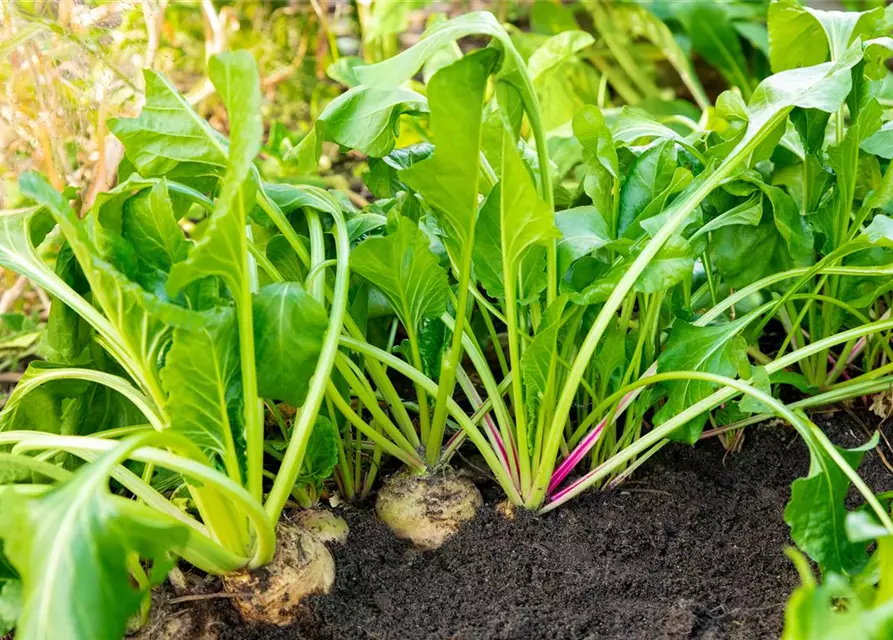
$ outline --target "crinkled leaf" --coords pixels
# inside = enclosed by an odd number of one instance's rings
[[[169,174],[179,165],[199,165],[190,171],[200,170],[210,175],[222,176],[227,164],[227,144],[224,138],[193,110],[187,101],[164,76],[145,68],[144,73],[146,101],[138,118],[114,118],[109,120],[109,129],[124,145],[128,158],[143,177],[154,177]]]

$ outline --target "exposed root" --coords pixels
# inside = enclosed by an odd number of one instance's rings
[[[313,508],[300,510],[295,517],[295,524],[305,530],[313,534],[322,542],[326,544],[332,543],[345,544],[348,538],[349,529],[345,520],[331,511],[324,509]]]
[[[334,560],[325,545],[313,534],[293,525],[280,523],[277,528],[277,547],[274,559],[271,563],[254,571],[238,573],[225,577],[223,583],[228,592],[236,594],[232,601],[244,620],[282,626],[290,624],[306,611],[305,597],[312,595],[329,593],[334,583],[335,573]]]
[[[436,549],[458,530],[462,523],[473,518],[483,501],[479,491],[469,479],[453,472],[439,473],[426,476],[416,476],[407,471],[402,471],[388,478],[378,495],[376,510],[378,517],[393,530],[398,537],[407,539],[422,549]]]
[[[182,640],[187,638],[191,640],[218,640],[220,624],[209,612],[208,608],[200,608],[187,605],[176,604],[164,597],[153,597],[153,603],[147,623],[138,631],[130,637],[134,640]]]

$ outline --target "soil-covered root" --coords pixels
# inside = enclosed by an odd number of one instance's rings
[[[148,621],[138,630],[128,637],[132,640],[182,640],[186,638],[193,640],[218,640],[219,636],[220,622],[207,608],[192,606],[196,603],[182,604],[171,604],[168,597],[153,597],[153,602]]]
[[[224,578],[224,584],[227,591],[237,595],[231,600],[245,621],[284,626],[292,623],[306,612],[306,598],[312,595],[329,593],[334,583],[335,575],[334,559],[324,544],[312,533],[290,524],[280,523],[277,527],[277,549],[272,562],[254,571],[237,573]]]
[[[315,535],[320,541],[326,544],[334,543],[343,544],[347,542],[349,528],[345,520],[331,511],[317,508],[299,510],[295,518],[295,524]]]
[[[416,476],[407,471],[401,471],[387,479],[378,495],[375,509],[379,519],[390,527],[398,537],[410,540],[415,545],[423,549],[436,549],[458,530],[461,524],[473,518],[483,502],[480,492],[467,477],[451,472],[440,472],[424,476]]]

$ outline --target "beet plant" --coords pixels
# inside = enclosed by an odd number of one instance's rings
[[[17,638],[119,638],[134,613],[145,612],[149,588],[163,579],[177,556],[209,574],[222,575],[238,606],[248,618],[284,624],[305,594],[327,591],[334,578],[333,560],[323,544],[305,532],[279,521],[289,497],[310,504],[337,460],[337,434],[319,411],[329,382],[347,306],[349,233],[337,199],[321,189],[264,185],[253,163],[261,145],[260,86],[254,59],[245,52],[221,54],[210,60],[210,77],[227,108],[230,125],[228,140],[212,129],[162,76],[146,71],[146,103],[138,118],[113,120],[109,126],[127,149],[118,187],[100,197],[82,220],[70,206],[74,192],[57,193],[39,174],[22,174],[19,186],[35,205],[0,215],[0,264],[32,279],[54,298],[43,348],[47,360],[31,364],[0,415],[4,483],[0,492],[5,590],[18,594]],[[308,262],[320,252],[322,220],[331,221],[332,273],[317,269],[316,279],[330,284],[327,299],[301,280],[260,280],[257,264],[269,261],[255,236],[264,231],[268,254],[281,238],[280,256]],[[279,430],[265,429],[265,401],[279,420]],[[44,248],[61,245],[54,266],[43,259]],[[312,231],[306,244],[292,224],[306,221]],[[281,416],[285,405],[294,408],[291,420]],[[177,223],[190,220],[188,237]],[[250,572],[268,564],[262,576]]]
[[[854,483],[883,527],[893,527],[889,514],[855,472],[851,454],[838,450],[801,410],[890,387],[883,368],[842,386],[791,373],[843,345],[845,359],[859,341],[879,358],[892,325],[874,288],[868,310],[809,288],[809,282],[852,281],[883,288],[889,265],[847,262],[847,256],[886,251],[889,219],[879,212],[891,198],[889,175],[874,156],[877,180],[862,190],[854,212],[855,164],[826,171],[823,193],[805,196],[832,208],[841,234],[829,245],[820,231],[827,215],[804,203],[804,191],[770,179],[773,169],[822,136],[801,124],[835,122],[851,157],[881,124],[875,97],[887,48],[880,11],[853,19],[813,12],[783,2],[784,17],[770,22],[774,53],[785,51],[789,18],[827,20],[834,40],[822,56],[802,57],[794,47],[775,73],[747,92],[729,91],[683,133],[632,109],[605,111],[587,105],[570,122],[581,155],[576,180],[556,186],[534,76],[507,35],[489,14],[471,14],[434,26],[418,45],[382,63],[352,68],[354,87],[329,106],[294,156],[312,164],[324,139],[370,155],[367,185],[380,200],[363,212],[365,237],[351,253],[351,272],[387,300],[404,341],[343,337],[341,346],[406,378],[414,389],[412,401],[389,406],[394,418],[368,403],[371,416],[390,436],[408,405],[418,414],[415,427],[391,443],[424,450],[428,474],[435,476],[465,438],[474,442],[511,503],[535,510],[550,511],[588,488],[621,479],[668,441],[697,442],[709,419],[731,429],[772,416],[782,417],[801,433],[813,456],[814,472],[802,481],[816,492],[796,492],[786,515],[796,541],[815,558],[848,544],[842,532],[842,489]],[[767,357],[756,344],[767,322],[811,307],[839,321],[791,351]],[[551,38],[528,59],[537,72],[586,52],[586,35],[567,32]],[[424,132],[428,142],[395,150],[401,122]],[[775,397],[781,384],[797,384],[809,396],[788,408]],[[452,43],[471,34],[492,38],[489,47],[463,55]],[[409,82],[421,69],[429,79],[423,96]],[[379,512],[393,522],[400,507],[379,505]],[[411,495],[404,490],[383,493],[390,500]],[[402,521],[394,529],[411,538]]]

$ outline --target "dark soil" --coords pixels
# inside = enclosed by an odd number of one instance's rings
[[[727,456],[715,439],[693,448],[670,444],[647,464],[637,477],[613,492],[588,494],[541,518],[521,512],[511,522],[497,512],[498,492],[482,486],[487,500],[478,517],[437,551],[421,552],[394,538],[367,507],[343,511],[350,526],[349,543],[334,550],[338,576],[332,595],[312,599],[306,619],[288,629],[243,626],[224,599],[205,604],[220,620],[221,640],[340,639],[730,639],[753,640],[780,636],[785,602],[797,583],[796,573],[782,550],[792,543],[782,516],[792,480],[808,471],[808,453],[793,431],[784,426],[751,427],[741,454]],[[866,439],[857,421],[842,412],[830,417],[815,416],[838,443],[850,446]],[[893,477],[876,454],[868,456],[861,472],[877,490],[893,489]],[[879,419],[863,416],[864,422],[876,429]]]

